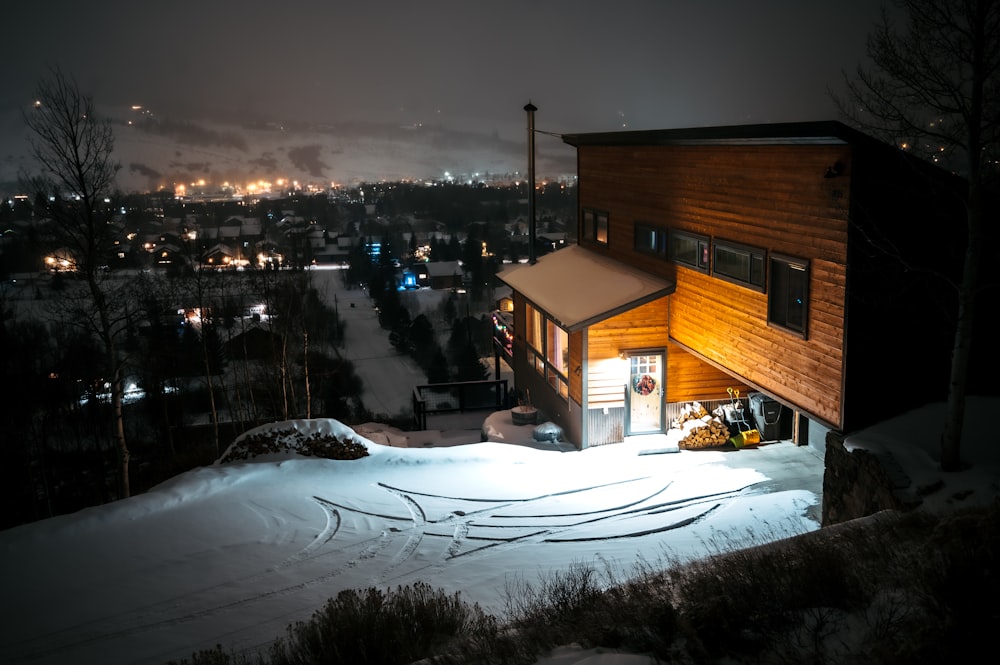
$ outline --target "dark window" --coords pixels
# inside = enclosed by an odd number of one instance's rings
[[[765,250],[726,241],[716,240],[713,246],[713,275],[762,291],[765,285]]]
[[[584,240],[604,245],[608,245],[608,213],[591,209],[584,209],[582,212],[582,236]]]
[[[668,256],[670,260],[687,266],[706,273],[709,268],[710,242],[707,236],[671,229],[669,233]]]
[[[634,229],[635,234],[634,245],[637,251],[663,256],[666,254],[666,240],[667,234],[664,228],[642,222],[636,222]]]
[[[805,336],[807,331],[809,265],[808,261],[781,256],[771,255],[770,260],[770,281],[768,299],[768,322]]]

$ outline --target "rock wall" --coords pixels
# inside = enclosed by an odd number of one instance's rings
[[[908,510],[919,504],[919,500],[903,498],[911,483],[891,455],[886,454],[880,455],[864,449],[846,450],[842,435],[831,431],[826,438],[825,467],[823,485],[822,526],[827,526],[875,514],[884,510]]]

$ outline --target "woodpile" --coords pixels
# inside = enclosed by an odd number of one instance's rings
[[[724,446],[729,441],[730,435],[728,426],[718,417],[711,414],[698,402],[683,406],[680,416],[672,424],[672,428],[682,431],[682,437],[677,446],[683,449],[698,449]]]

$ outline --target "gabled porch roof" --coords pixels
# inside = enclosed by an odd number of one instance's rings
[[[533,264],[515,264],[508,266],[498,274],[499,278],[553,318],[560,326],[569,331],[577,331],[633,308],[674,292],[675,284],[578,246],[572,245],[541,257]]]

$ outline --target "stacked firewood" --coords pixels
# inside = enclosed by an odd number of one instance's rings
[[[683,449],[698,449],[724,446],[730,438],[729,428],[718,417],[711,414],[698,402],[694,402],[683,407],[680,415],[672,422],[672,428],[681,430],[683,436],[677,445]]]

